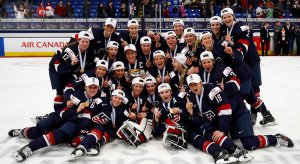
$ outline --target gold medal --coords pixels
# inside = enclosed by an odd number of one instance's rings
[[[87,102],[89,101],[85,102],[85,107],[89,107],[89,102]]]
[[[85,71],[84,68],[81,68],[80,71],[82,73]]]
[[[113,124],[113,128],[116,128],[116,124]]]

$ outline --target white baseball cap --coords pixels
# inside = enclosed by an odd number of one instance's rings
[[[173,26],[176,24],[182,24],[180,25],[184,26],[184,23],[182,19],[175,19],[173,22]]]
[[[80,39],[82,38],[86,38],[90,40],[91,40],[91,33],[90,33],[86,31],[81,31],[78,35],[79,40]]]
[[[171,36],[175,36],[177,39],[177,36],[175,32],[173,31],[169,31],[165,33],[165,39],[166,39]]]
[[[201,41],[203,37],[207,35],[211,37],[212,37],[212,34],[208,31],[204,31],[200,33],[199,38]]]
[[[120,61],[117,61],[113,63],[112,67],[112,71],[118,70],[121,69],[125,69],[124,63]]]
[[[192,34],[196,36],[195,30],[193,28],[189,27],[189,28],[184,29],[184,33],[183,36],[187,35],[188,34]]]
[[[210,18],[210,24],[214,23],[218,23],[223,24],[222,18],[218,16],[214,16]]]
[[[230,14],[234,15],[234,13],[232,9],[230,8],[225,8],[221,10],[221,17],[224,15],[229,13]]]
[[[165,57],[165,53],[161,50],[156,50],[153,54],[153,58],[154,58],[159,55],[163,56],[164,57]]]
[[[132,85],[131,86],[135,85],[136,84],[140,84],[144,86],[144,79],[140,77],[135,77],[132,81]]]
[[[113,91],[111,95],[112,96],[117,96],[121,97],[123,101],[121,101],[125,104],[127,104],[128,100],[125,95],[125,94],[122,90],[118,89],[117,89]]]
[[[108,62],[105,60],[100,60],[98,61],[97,62],[96,67],[102,66],[103,67],[107,70],[108,70]]]
[[[159,93],[166,90],[171,90],[171,88],[169,84],[167,83],[163,83],[159,85],[158,88],[158,93]]]
[[[151,38],[147,36],[143,36],[140,40],[140,44],[152,44],[152,42]]]
[[[153,76],[149,76],[144,79],[144,84],[154,83],[155,85],[157,83],[155,78]]]
[[[187,68],[186,62],[187,58],[184,54],[180,53],[177,53],[175,57],[173,58],[180,63],[186,68]]]
[[[105,22],[105,25],[112,25],[115,29],[117,22],[117,20],[113,18],[107,18]]]
[[[197,74],[192,74],[188,76],[187,75],[186,80],[188,85],[190,85],[192,83],[197,83],[201,82],[201,79],[199,75]]]
[[[85,86],[95,85],[99,87],[99,80],[97,78],[93,77],[89,77],[87,78],[86,78],[85,82]]]
[[[213,54],[211,54],[213,53],[209,51],[205,51],[201,53],[200,56],[200,60],[202,61],[206,59],[210,59],[213,60],[214,58]]]
[[[106,46],[106,48],[115,47],[115,48],[119,48],[119,43],[115,41],[109,41]]]
[[[129,27],[133,25],[138,26],[139,26],[139,24],[137,20],[136,19],[132,19],[127,22],[127,27]]]
[[[129,45],[125,46],[124,50],[125,54],[127,50],[132,50],[136,52],[137,51],[135,45],[133,44],[127,44]]]

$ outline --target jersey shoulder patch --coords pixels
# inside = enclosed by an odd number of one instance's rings
[[[226,78],[232,71],[233,70],[229,67],[226,67],[223,72],[223,73],[225,76]]]
[[[169,73],[170,78],[176,77],[175,76],[175,75],[174,71],[173,71]]]
[[[242,25],[244,26],[240,26],[240,27],[242,31],[246,31],[249,30],[249,26],[247,25]]]
[[[209,94],[209,97],[212,101],[214,98],[214,97],[222,91],[219,87],[216,87],[212,89]]]
[[[73,95],[72,96],[71,94],[70,99],[75,105],[78,105],[80,103],[80,99],[79,99]]]
[[[95,98],[97,99],[94,99],[94,103],[95,101],[98,106],[102,101],[103,100],[99,98]]]
[[[64,52],[66,52],[69,56],[71,59],[72,60],[74,58],[76,58],[76,56],[73,50],[68,47],[67,47]]]
[[[185,96],[187,92],[181,92],[177,95],[179,96],[177,97],[184,98],[184,96]]]

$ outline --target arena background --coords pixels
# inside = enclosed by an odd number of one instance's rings
[[[57,49],[62,47],[67,44],[71,36],[81,31],[90,28],[88,27],[102,28],[105,21],[105,19],[90,18],[88,19],[25,19],[21,21],[11,18],[0,19],[0,56],[52,56]],[[163,33],[172,29],[172,22],[175,18],[163,18],[158,20],[153,18],[148,18],[141,20],[141,18],[137,18],[141,24],[141,29],[151,30]],[[260,34],[259,32],[261,24],[265,22],[270,22],[270,26],[273,27],[274,22],[281,21],[283,25],[287,19],[283,18],[279,19],[243,18],[239,18],[236,20],[246,21],[253,29],[254,35],[253,39],[259,52],[261,51],[260,42]],[[185,27],[193,27],[197,33],[202,31],[209,30],[209,18],[184,18]],[[127,23],[128,19],[121,18],[117,19],[117,31],[127,30]],[[272,28],[270,28],[270,33],[271,38],[270,47],[270,55],[273,55],[273,38],[272,40],[273,33]],[[295,18],[293,19],[289,19],[292,24],[300,25],[300,20]],[[296,51],[296,46],[294,46],[294,51]]]

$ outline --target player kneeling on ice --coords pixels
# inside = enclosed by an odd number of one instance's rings
[[[90,106],[90,110],[92,114],[92,119],[93,123],[92,123],[90,132],[84,137],[79,146],[77,146],[71,154],[69,160],[73,160],[86,154],[95,155],[99,154],[100,150],[100,145],[107,143],[111,140],[115,138],[115,135],[118,129],[122,126],[123,122],[127,120],[131,116],[125,109],[122,103],[126,104],[129,100],[125,97],[125,93],[121,90],[116,89],[112,92],[110,101],[108,102],[103,99],[99,99],[93,102]],[[88,150],[92,148],[93,152],[88,154]]]
[[[186,131],[184,126],[186,122],[187,118],[187,114],[184,110],[183,103],[180,102],[178,96],[175,94],[172,95],[172,91],[170,85],[166,83],[163,83],[158,86],[158,92],[162,100],[162,101],[159,105],[159,107],[154,110],[155,120],[154,124],[154,128],[155,134],[158,134],[163,135],[163,143],[167,145],[183,149],[187,149],[187,143],[185,137]]]
[[[191,74],[186,79],[191,91],[189,97],[189,101],[195,103],[193,106],[188,109],[189,111],[193,110],[193,115],[198,115],[211,122],[218,130],[211,135],[213,136],[207,136],[215,142],[225,144],[223,141],[229,133],[232,137],[240,139],[244,148],[248,150],[253,150],[258,148],[262,148],[270,145],[279,146],[293,147],[294,145],[292,141],[287,137],[281,134],[271,135],[254,135],[250,112],[246,107],[242,98],[237,94],[229,100],[225,93],[218,87],[212,84],[202,84],[199,74]]]
[[[144,85],[144,81],[141,77],[137,77],[132,80],[132,87],[126,95],[129,100],[127,104],[127,108],[129,108],[130,113],[132,113],[136,116],[131,118],[123,124],[120,128],[117,133],[119,137],[126,141],[129,141],[132,145],[136,147],[141,143],[145,142],[151,138],[152,136],[152,115],[150,109],[151,104],[147,102],[146,97],[142,95],[142,93]]]

